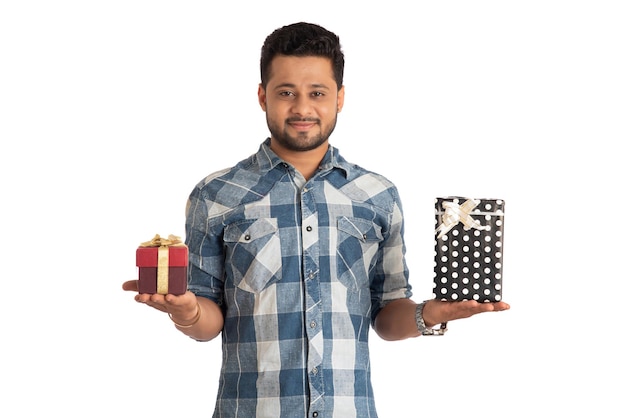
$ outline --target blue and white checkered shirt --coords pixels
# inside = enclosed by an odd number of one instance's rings
[[[190,266],[189,289],[197,295],[211,299],[222,307],[226,319],[222,333],[223,362],[214,417],[284,417],[354,418],[377,417],[372,387],[368,335],[371,324],[382,307],[392,300],[411,296],[405,257],[403,213],[397,190],[391,182],[381,176],[349,163],[340,156],[336,148],[330,147],[314,176],[308,181],[291,166],[271,151],[267,139],[255,154],[231,168],[211,175],[198,184],[192,192],[187,206],[186,241],[189,248]]]

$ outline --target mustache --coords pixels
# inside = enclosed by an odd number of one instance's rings
[[[312,122],[319,123],[321,119],[309,117],[308,118],[294,117],[290,117],[285,120],[286,123],[301,122]]]

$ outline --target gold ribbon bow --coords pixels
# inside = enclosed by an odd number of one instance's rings
[[[181,238],[171,234],[167,238],[163,238],[157,233],[152,240],[140,244],[140,247],[158,247],[157,279],[157,294],[167,294],[169,290],[169,246],[176,246],[183,245]]]
[[[480,222],[472,218],[470,214],[473,209],[479,204],[472,199],[467,199],[462,205],[458,205],[458,203],[445,201],[441,204],[446,209],[442,217],[442,222],[435,232],[439,231],[437,238],[440,238],[461,221],[464,225],[464,230],[468,230],[472,228],[479,230],[484,230],[488,227],[480,225]]]
[[[145,242],[140,244],[140,247],[153,247],[170,246],[175,245],[182,244],[182,241],[180,237],[170,234],[167,238],[163,238],[157,233],[154,238],[150,241]]]

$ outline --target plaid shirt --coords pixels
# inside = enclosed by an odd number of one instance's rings
[[[309,181],[271,151],[267,139],[255,154],[231,168],[209,176],[195,187],[188,200],[186,230],[190,261],[189,289],[197,295],[211,299],[222,307],[226,319],[222,333],[223,361],[214,417],[330,417],[377,417],[370,377],[368,338],[369,328],[381,308],[391,300],[411,297],[404,255],[403,214],[396,187],[383,177],[345,161],[336,148],[330,147],[316,173]]]

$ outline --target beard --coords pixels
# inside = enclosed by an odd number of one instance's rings
[[[291,151],[296,151],[300,152],[309,151],[317,148],[322,145],[327,141],[334,130],[337,122],[337,114],[327,127],[322,126],[320,120],[315,118],[290,118],[286,119],[282,129],[276,121],[271,119],[266,115],[267,123],[272,139],[277,141],[282,147]],[[298,121],[315,122],[320,128],[319,134],[312,134],[309,132],[300,132],[295,137],[287,133],[287,127],[289,123]]]

